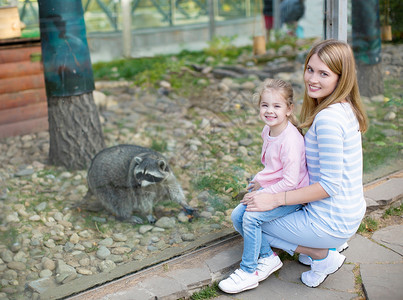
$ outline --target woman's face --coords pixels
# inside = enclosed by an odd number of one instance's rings
[[[304,80],[307,93],[311,98],[317,99],[318,103],[319,103],[333,92],[337,85],[339,77],[340,76],[330,70],[324,62],[319,58],[317,54],[311,56],[308,62],[306,70],[304,74]]]

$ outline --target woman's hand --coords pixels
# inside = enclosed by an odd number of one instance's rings
[[[268,193],[262,193],[252,192],[244,195],[244,198],[240,202],[246,205],[247,205],[246,211],[256,211],[260,212],[267,211],[271,210],[277,207],[273,198],[273,195]]]

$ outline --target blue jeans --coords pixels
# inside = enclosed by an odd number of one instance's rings
[[[231,217],[235,230],[239,232],[244,238],[244,245],[242,259],[240,267],[243,271],[251,273],[254,272],[257,266],[257,261],[260,256],[262,258],[271,256],[273,252],[268,242],[262,241],[262,230],[261,226],[262,224],[287,215],[300,209],[301,209],[302,205],[281,206],[269,211],[261,212],[249,212],[245,210],[247,206],[241,203],[232,212]]]

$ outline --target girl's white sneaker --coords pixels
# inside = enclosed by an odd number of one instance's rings
[[[269,276],[274,272],[280,269],[283,265],[283,264],[280,259],[276,253],[274,253],[270,256],[265,258],[260,258],[258,261],[257,271],[258,273],[258,280],[259,282],[266,279]]]
[[[231,293],[232,294],[237,293],[257,287],[259,283],[257,273],[257,271],[250,273],[246,272],[241,269],[237,269],[235,272],[230,275],[227,279],[220,281],[218,285],[221,290],[227,293]]]

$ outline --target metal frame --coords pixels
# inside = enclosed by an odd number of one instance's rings
[[[324,39],[335,39],[345,41],[347,42],[347,12],[348,12],[347,8],[348,0],[325,0],[324,7],[325,18],[324,31]]]

